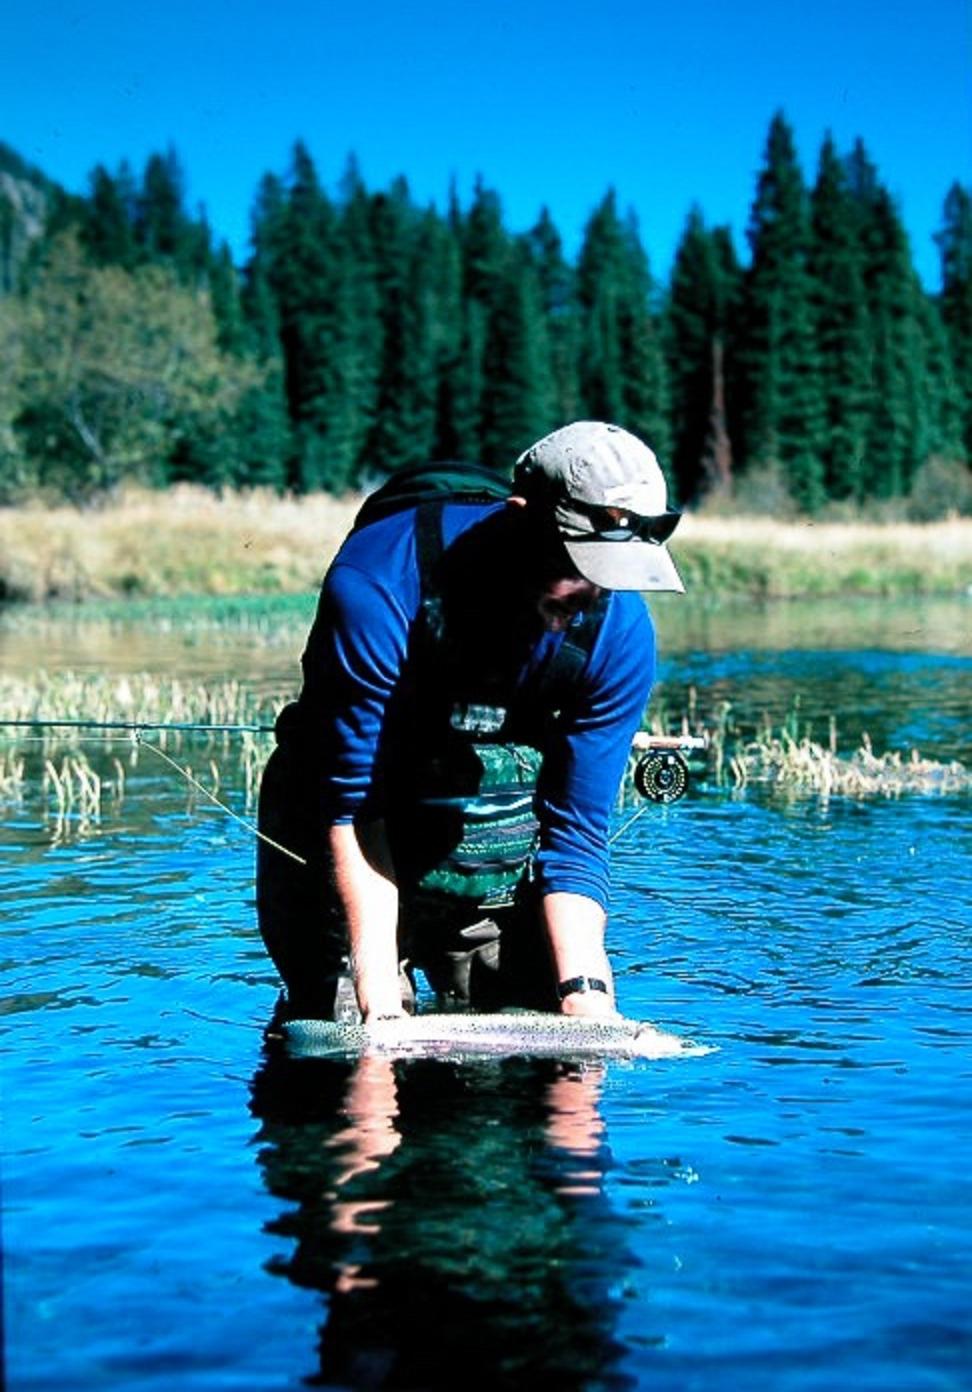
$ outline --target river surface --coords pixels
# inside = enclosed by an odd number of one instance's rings
[[[127,766],[124,801],[105,805],[99,822],[57,817],[41,790],[40,753],[29,748],[24,800],[0,810],[0,1053],[6,1382],[12,1390],[119,1389],[447,1388],[473,1381],[498,1388],[959,1392],[972,1388],[972,868],[968,795],[826,800],[714,789],[698,778],[682,802],[646,811],[615,842],[611,945],[623,1010],[716,1047],[704,1057],[580,1067],[550,1061],[291,1062],[267,1051],[263,1037],[278,991],[254,925],[251,837],[164,766],[120,741],[84,745],[93,765],[117,755]],[[660,611],[663,662],[658,697],[673,713],[691,698],[703,712],[729,702],[740,727],[792,714],[823,732],[834,712],[844,750],[866,729],[879,750],[918,745],[925,756],[971,762],[972,606],[945,604],[832,609]],[[274,631],[51,624],[21,617],[0,625],[0,666],[14,675],[45,667],[239,677],[281,692],[295,680],[300,624]],[[217,752],[229,805],[244,812],[231,758]],[[185,758],[201,766],[213,753],[186,741]]]

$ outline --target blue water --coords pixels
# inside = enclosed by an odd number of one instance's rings
[[[120,808],[84,835],[53,844],[36,795],[0,820],[0,952],[5,1352],[10,1389],[279,1389],[303,1387],[512,1387],[945,1391],[972,1388],[972,1194],[972,867],[968,797],[783,802],[698,788],[676,806],[648,811],[616,841],[612,948],[624,1010],[718,1047],[706,1057],[582,1068],[547,1062],[295,1064],[265,1052],[262,1036],[278,991],[254,927],[249,836],[214,809],[188,811],[183,786],[142,758]],[[968,666],[951,675],[942,750],[961,744]],[[724,677],[737,707],[772,668],[759,656]],[[937,708],[877,711],[888,727],[935,726]],[[905,654],[887,689],[923,683]],[[666,671],[668,683],[694,683],[701,661]],[[849,659],[819,706],[838,700]],[[883,661],[857,660],[880,684]]]

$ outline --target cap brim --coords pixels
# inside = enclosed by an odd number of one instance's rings
[[[564,545],[576,568],[584,578],[603,589],[612,590],[684,592],[684,586],[667,547],[636,540],[612,541],[564,538]]]

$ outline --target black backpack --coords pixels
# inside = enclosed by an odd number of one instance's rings
[[[364,501],[355,518],[352,531],[406,509],[417,507],[417,542],[424,613],[428,632],[434,639],[442,637],[441,599],[434,587],[433,574],[442,551],[441,508],[448,502],[489,503],[503,501],[511,495],[513,481],[479,462],[447,460],[407,466],[394,472]],[[586,664],[604,617],[607,597],[603,598],[564,638],[556,660],[542,677],[543,689],[568,688],[578,680]]]
[[[505,500],[511,494],[512,482],[496,471],[482,464],[463,461],[439,461],[405,467],[395,472],[366,499],[355,518],[353,530],[402,510],[429,502],[496,502]]]

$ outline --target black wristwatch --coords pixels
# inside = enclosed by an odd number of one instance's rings
[[[608,993],[608,986],[603,980],[587,976],[578,976],[561,981],[557,987],[559,999],[563,1001],[567,996],[577,993],[582,994],[594,992]]]

